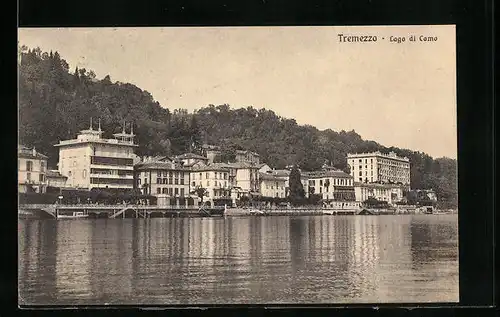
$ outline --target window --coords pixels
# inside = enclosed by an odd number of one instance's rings
[[[162,188],[162,194],[166,194],[167,192],[167,188]]]
[[[71,177],[72,176],[72,172],[70,170],[68,173],[68,177]]]
[[[193,180],[192,185],[194,188],[196,185],[196,184]]]
[[[45,161],[41,161],[41,172],[45,172],[45,166],[46,162]]]
[[[206,177],[208,180],[209,176],[209,172],[206,172]]]
[[[168,188],[168,192],[171,197],[173,194],[173,189],[172,188]]]
[[[359,174],[359,176],[362,176],[362,171],[360,171]]]
[[[210,183],[207,179],[207,187],[210,186]]]
[[[31,174],[29,171],[26,175],[27,180],[30,181],[31,179]]]
[[[85,168],[82,173],[83,180],[84,179],[85,179],[87,175],[87,172]]]
[[[183,188],[181,188],[180,191],[180,196],[183,197],[184,197],[185,193],[185,189]]]
[[[144,178],[144,184],[145,184],[149,183],[147,182],[147,178]]]
[[[33,169],[33,162],[31,161],[26,161],[26,171],[32,171]]]
[[[157,188],[157,194],[160,194],[161,192],[161,188]]]
[[[155,183],[160,184],[161,184],[161,178],[157,178],[156,180],[158,181]]]
[[[179,193],[179,188],[175,188],[174,191],[175,189],[175,195],[178,195]]]

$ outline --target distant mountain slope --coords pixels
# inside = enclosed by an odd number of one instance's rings
[[[298,125],[295,120],[282,117],[269,110],[250,107],[231,110],[229,105],[210,106],[200,109],[192,115],[183,109],[171,111],[163,107],[147,92],[131,84],[117,82],[113,83],[109,76],[97,81],[93,72],[85,69],[70,71],[67,63],[55,52],[42,52],[39,48],[31,49],[20,47],[19,78],[19,143],[35,147],[49,156],[49,166],[55,169],[58,157],[57,149],[53,145],[62,139],[74,138],[78,131],[88,127],[90,117],[99,118],[107,137],[121,129],[123,121],[134,124],[139,155],[178,154],[187,151],[196,152],[204,142],[248,149],[259,153],[263,161],[276,168],[281,168],[289,164],[299,164],[303,170],[319,169],[323,163],[330,162],[336,167],[347,170],[346,154],[350,152],[393,151],[399,155],[409,157],[412,165],[411,184],[413,188],[434,188],[440,198],[453,205],[457,201],[456,160],[445,158],[435,159],[424,153],[392,147],[388,148],[373,141],[365,141],[354,131],[321,131],[311,126]]]

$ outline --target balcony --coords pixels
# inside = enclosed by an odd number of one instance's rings
[[[91,172],[90,177],[94,178],[109,179],[133,179],[133,175],[127,175],[109,174],[98,174],[92,173]]]

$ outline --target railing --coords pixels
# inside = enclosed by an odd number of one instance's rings
[[[91,172],[90,177],[99,178],[118,178],[129,179],[133,179],[133,175],[128,175],[110,174],[98,174],[92,173]]]

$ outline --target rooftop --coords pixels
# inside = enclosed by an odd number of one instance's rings
[[[63,175],[58,172],[60,171],[52,170],[47,170],[45,174],[46,177],[49,178],[63,178],[67,179],[68,177]]]
[[[354,186],[357,187],[379,188],[398,188],[402,186],[403,185],[397,184],[378,183],[370,183],[354,182]]]
[[[208,158],[203,156],[192,153],[186,153],[176,156],[177,159],[193,159],[208,160]]]
[[[347,156],[349,158],[358,158],[365,157],[376,156],[393,159],[409,162],[409,159],[406,157],[401,157],[397,156],[395,152],[392,152],[392,151],[387,154],[385,154],[379,151],[375,151],[377,152],[363,153],[348,153]]]
[[[323,171],[303,172],[303,175],[308,177],[311,178],[333,177],[340,178],[353,178],[352,176],[342,171],[338,170],[325,170]]]
[[[286,180],[282,177],[276,175],[272,173],[266,173],[260,172],[259,175],[260,179],[264,180],[279,181],[284,181]]]
[[[37,159],[44,160],[48,159],[48,157],[47,156],[36,151],[35,147],[31,148],[27,147],[23,145],[19,145],[18,148],[18,157],[21,158]]]
[[[188,168],[184,167],[180,164],[170,161],[162,161],[156,160],[158,161],[153,161],[141,162],[137,163],[134,167],[135,169],[141,171],[139,170],[159,169],[163,170],[167,169],[168,170],[189,170]]]

